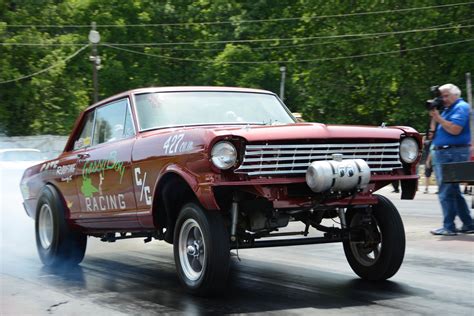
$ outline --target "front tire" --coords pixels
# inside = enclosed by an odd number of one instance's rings
[[[194,203],[189,203],[183,206],[177,220],[174,233],[174,256],[177,273],[182,284],[193,294],[204,295],[216,292],[225,287],[229,271],[230,259],[230,250],[229,235],[223,218],[221,214],[217,212],[204,211],[201,207]]]
[[[363,279],[374,281],[386,280],[393,276],[399,269],[403,261],[405,250],[405,233],[403,223],[398,211],[391,201],[384,196],[376,195],[380,203],[372,206],[371,212],[367,213],[365,209],[349,209],[346,213],[346,221],[349,227],[353,229],[358,229],[359,233],[363,230],[365,236],[364,241],[360,241],[360,233],[358,238],[352,239],[352,233],[350,239],[343,242],[344,251],[349,264],[355,273]]]
[[[79,232],[71,230],[66,221],[65,215],[66,210],[58,193],[54,187],[46,185],[38,201],[35,224],[36,245],[41,260],[44,265],[53,267],[62,266],[73,266],[79,264],[82,260],[85,253],[87,241],[87,236]]]

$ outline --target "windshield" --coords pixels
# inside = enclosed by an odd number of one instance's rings
[[[263,124],[267,125],[295,123],[293,119],[276,97],[270,94],[238,92],[222,92],[167,92],[140,94],[135,96],[137,113],[141,130],[144,130],[169,126],[194,125],[221,124]]]

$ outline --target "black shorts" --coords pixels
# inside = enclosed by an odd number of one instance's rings
[[[425,164],[425,169],[424,171],[425,177],[431,177],[433,169],[432,168],[432,167],[427,168]]]

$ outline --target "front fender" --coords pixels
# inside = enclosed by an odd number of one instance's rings
[[[162,180],[166,178],[167,175],[173,174],[178,176],[184,180],[194,193],[196,197],[203,207],[209,210],[215,210],[220,209],[215,199],[211,184],[206,182],[206,175],[198,175],[176,164],[170,164],[164,167],[157,178],[154,195],[154,197],[164,184]]]

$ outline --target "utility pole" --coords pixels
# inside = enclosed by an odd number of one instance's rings
[[[286,73],[286,68],[285,66],[281,66],[280,69],[281,74],[280,91],[280,98],[283,102],[284,100],[285,85]]]
[[[471,140],[471,145],[474,140],[474,108],[472,96],[472,92],[471,73],[469,72],[467,73],[466,74],[466,92],[468,103],[469,103],[471,107],[470,118],[470,122]],[[474,204],[474,196],[473,198],[473,206]]]
[[[100,68],[101,61],[100,56],[97,55],[97,45],[100,41],[100,35],[98,31],[96,31],[96,23],[92,21],[91,26],[91,30],[88,37],[90,44],[91,42],[92,52],[89,58],[93,65],[93,101],[94,103],[98,102],[98,91],[99,87],[98,80],[98,71]]]

